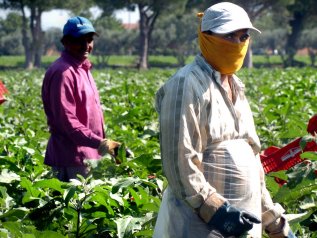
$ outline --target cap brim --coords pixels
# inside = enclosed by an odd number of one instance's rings
[[[78,37],[80,37],[87,34],[92,33],[93,33],[97,36],[99,36],[99,35],[95,30],[89,29],[85,29],[80,31],[79,31],[74,35],[73,36],[77,38]]]
[[[241,26],[234,24],[224,24],[226,25],[216,27],[216,28],[209,30],[217,34],[225,34],[232,33],[232,32],[244,29],[250,29],[255,31],[259,33],[261,33],[261,31],[251,25],[239,25]]]

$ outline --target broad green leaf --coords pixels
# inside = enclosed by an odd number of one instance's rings
[[[139,195],[140,193],[140,199],[141,197],[142,204],[149,202],[150,197],[149,199],[150,193],[149,188],[147,187],[144,188],[143,186],[139,186],[135,187],[137,188]]]
[[[91,181],[89,181],[91,182],[87,184],[87,186],[90,190],[91,189],[107,184],[108,183],[100,179],[95,179]]]
[[[35,150],[31,148],[25,146],[21,147],[29,153],[29,154],[33,155],[35,152]]]
[[[2,222],[2,227],[6,229],[10,232],[13,237],[21,237],[22,235],[22,223],[20,221],[10,222],[12,221],[8,221],[6,222]]]
[[[294,188],[291,189],[285,186],[281,187],[281,188],[275,196],[274,199],[278,202],[291,203],[296,201],[300,201],[300,200],[303,196],[308,195],[310,194],[312,190],[316,190],[317,188],[317,183],[307,180],[303,180],[301,183]]]
[[[139,182],[139,179],[137,179],[132,177],[128,177],[123,179],[122,179],[114,185],[112,189],[112,193],[116,193],[117,192],[123,188],[129,187],[129,186],[138,182]]]
[[[76,192],[77,188],[75,186],[71,186],[70,188],[65,191],[64,196],[64,201],[66,206],[70,205],[69,204],[69,201],[73,198]]]
[[[308,152],[304,152],[299,156],[303,159],[307,159],[315,161],[317,161],[317,152],[306,151]]]
[[[70,184],[74,186],[82,186],[82,182],[77,179],[70,179]]]
[[[299,207],[304,210],[307,210],[308,209],[317,207],[317,204],[313,201],[311,202],[305,202],[301,205]]]
[[[78,214],[76,210],[75,210],[69,206],[66,206],[64,210],[63,208],[63,213],[65,214],[63,214],[69,222],[75,224],[77,222],[77,218]]]
[[[26,193],[24,193],[23,200],[22,200],[24,204],[28,202],[34,201],[35,200],[39,200],[40,194],[41,196],[41,191],[34,187],[31,181],[24,177],[21,178],[20,186],[26,189]]]
[[[109,203],[109,199],[111,199],[108,194],[106,195],[103,193],[99,191],[99,192],[94,193],[91,198],[94,202],[98,202],[97,203],[106,207],[109,214],[114,215],[114,211],[110,205]]]
[[[0,228],[0,237],[9,237],[10,235],[7,229],[4,229]]]
[[[4,211],[9,209],[15,205],[14,197],[13,199],[7,192],[7,188],[5,187],[0,186],[1,197],[0,198],[0,208],[3,209],[4,209]]]
[[[63,186],[63,182],[62,182],[55,178],[52,179],[42,180],[35,182],[33,186],[39,188],[48,188],[53,189],[62,193],[64,190],[62,186]]]
[[[129,229],[129,224],[131,227],[131,222],[133,218],[134,217],[124,217],[126,218],[122,218],[115,220],[115,222],[117,225],[117,234],[118,238],[124,238],[126,233],[127,234],[131,233],[131,231]]]
[[[130,191],[131,197],[129,199],[132,201],[130,202],[134,202],[138,205],[136,206],[140,206],[144,201],[142,201],[142,196],[139,196],[137,192],[136,191],[135,192],[133,188],[129,187],[128,188],[129,193]]]
[[[36,237],[39,238],[64,238],[68,236],[65,236],[57,232],[51,231],[41,231],[43,232],[38,232]]]
[[[26,133],[27,136],[31,138],[34,138],[35,136],[35,132],[29,128],[27,128],[25,133]]]
[[[14,181],[18,181],[20,180],[20,176],[17,174],[13,172],[6,170],[8,169],[3,169],[1,172],[0,179],[0,183],[12,183]]]
[[[20,207],[18,208],[14,208],[5,213],[0,215],[0,219],[6,218],[7,221],[17,221],[23,219],[28,213],[29,211],[30,210],[24,207]]]
[[[143,204],[141,210],[148,212],[154,212],[158,213],[159,212],[160,204],[150,203],[146,203],[148,204]]]
[[[279,178],[286,181],[288,177],[286,174],[286,171],[284,170],[280,170],[282,171],[275,172],[271,172],[267,175],[270,176],[274,177]]]
[[[126,235],[130,235],[142,229],[142,225],[149,221],[152,217],[150,213],[146,213],[144,217],[140,218],[135,218],[130,216],[126,216],[122,218],[115,220],[116,225],[117,223],[118,237],[125,237]]]
[[[313,213],[311,212],[303,212],[305,213],[295,214],[285,214],[285,216],[287,219],[291,224],[295,224],[305,220],[306,219]]]
[[[143,231],[139,231],[135,233],[134,234],[135,237],[152,237],[153,235],[153,230],[141,230]]]
[[[118,195],[120,194],[115,194],[111,193],[110,196],[113,200],[117,201],[121,206],[124,206],[125,202],[122,196]]]

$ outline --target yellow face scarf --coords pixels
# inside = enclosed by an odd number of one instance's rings
[[[247,51],[249,43],[249,40],[239,43],[235,43],[215,36],[202,33],[199,28],[198,33],[198,38],[200,49],[203,55],[206,60],[211,66],[222,74],[230,75],[238,71],[242,67],[243,61]]]

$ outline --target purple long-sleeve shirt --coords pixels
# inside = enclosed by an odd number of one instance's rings
[[[99,95],[93,78],[90,72],[91,64],[88,59],[80,62],[65,51],[64,51],[59,59],[58,59],[50,66],[45,75],[42,87],[42,98],[47,120],[51,135],[47,146],[44,163],[51,166],[82,166],[84,159],[100,159],[97,149],[101,140],[105,137],[103,125],[104,123],[103,114],[101,109]]]

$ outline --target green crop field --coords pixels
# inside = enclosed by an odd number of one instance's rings
[[[122,142],[134,152],[134,158],[126,158],[122,148],[119,152],[119,164],[106,155],[99,163],[90,163],[93,172],[87,179],[81,178],[70,183],[62,183],[53,177],[49,168],[42,164],[47,140],[49,136],[40,96],[42,79],[45,71],[41,69],[30,71],[19,69],[8,69],[0,71],[0,80],[4,82],[10,92],[5,103],[0,105],[0,237],[147,237],[151,238],[163,190],[167,183],[161,168],[158,129],[158,116],[154,109],[154,98],[156,90],[175,72],[177,68],[163,69],[154,68],[147,71],[139,71],[131,69],[94,69],[93,73],[99,90],[106,123],[106,133],[108,137]],[[307,141],[317,139],[307,134],[306,129],[308,120],[317,110],[317,73],[313,68],[265,69],[241,70],[238,74],[246,86],[246,93],[252,108],[258,133],[260,137],[263,149],[271,145],[282,146],[299,137],[303,137]],[[289,214],[296,214],[289,217],[293,229],[299,237],[317,237],[317,204],[316,161],[317,157],[315,153],[305,153],[306,162],[301,163],[289,170],[271,173],[266,176],[267,186],[275,201],[281,203]],[[274,176],[289,181],[280,187],[275,181]]]
[[[135,67],[138,61],[138,56],[136,55],[123,56],[117,55],[106,56],[107,60],[106,62],[108,67]],[[269,56],[263,55],[253,55],[253,63],[256,68],[269,67],[282,67],[282,58],[278,55]],[[173,68],[178,67],[176,58],[172,56],[149,56],[149,64],[151,68],[157,68],[168,67]],[[21,68],[24,64],[24,56],[0,56],[0,70],[3,69]],[[52,56],[42,56],[42,67],[45,68],[59,56],[57,54]],[[308,66],[312,65],[308,56],[302,56],[296,55],[295,60],[299,63]],[[98,68],[103,67],[102,63],[97,56],[92,55],[90,59],[94,64]],[[194,56],[187,57],[186,63],[189,63],[193,60]]]

